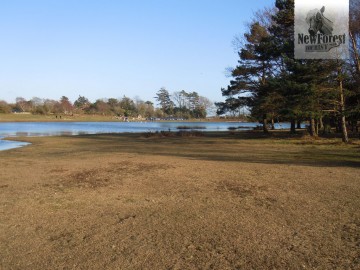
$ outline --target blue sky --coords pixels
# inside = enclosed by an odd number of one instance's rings
[[[255,1],[229,0],[89,0],[4,0],[0,2],[0,99],[13,103],[16,97],[23,97],[27,99],[34,97],[57,99],[64,95],[75,101],[80,94],[94,101],[99,98],[120,98],[125,95],[132,98],[137,96],[144,100],[154,101],[153,97],[161,87],[165,87],[171,92],[183,90],[188,91],[195,91],[213,101],[222,101],[220,88],[227,86],[229,79],[225,75],[225,67],[237,65],[237,56],[232,46],[233,37],[244,32],[246,22],[250,21],[253,13],[259,9],[273,5],[274,0],[259,0]]]

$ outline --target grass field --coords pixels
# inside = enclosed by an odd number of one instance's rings
[[[27,147],[0,152],[0,269],[360,269],[360,145],[358,139],[349,145],[342,144],[340,139],[314,140],[303,137],[284,138],[284,133],[274,133],[271,138],[255,132],[207,133],[202,137],[147,137],[137,134],[18,138],[33,143]]]

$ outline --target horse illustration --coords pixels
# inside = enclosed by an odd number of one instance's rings
[[[309,11],[306,18],[306,22],[307,22],[309,26],[309,30],[308,30],[310,35],[315,35],[319,32],[322,34],[327,35],[331,35],[333,30],[333,22],[325,17],[323,14],[325,10],[325,6],[323,6],[320,10],[316,9]]]

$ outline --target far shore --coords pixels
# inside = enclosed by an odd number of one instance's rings
[[[27,113],[13,113],[9,114],[0,114],[0,122],[124,122],[123,118],[115,116],[107,115],[104,116],[100,115],[94,115],[80,114],[66,115],[62,114],[54,115],[38,115]],[[197,118],[182,120],[156,120],[159,121],[166,121],[189,122],[243,122],[247,122],[239,118],[235,118],[227,117],[229,118],[219,117],[211,117],[207,118],[197,119]],[[141,118],[129,117],[128,120],[130,122],[148,122],[152,121],[145,118]]]

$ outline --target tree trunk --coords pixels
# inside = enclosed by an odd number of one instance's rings
[[[275,130],[275,124],[274,119],[272,116],[271,123],[271,130]]]
[[[317,136],[316,131],[315,124],[315,120],[312,116],[310,119],[310,134],[312,137],[316,137]]]
[[[342,81],[340,81],[340,106],[341,120],[341,124],[342,140],[344,143],[348,143],[349,140],[348,137],[346,125],[345,109],[344,96],[343,90]]]
[[[349,140],[348,137],[346,126],[345,107],[345,102],[343,86],[343,81],[341,71],[342,68],[341,65],[339,65],[338,70],[338,76],[340,96],[340,105],[341,123],[342,140],[344,143],[348,143]]]
[[[295,119],[291,119],[291,123],[290,132],[291,134],[295,134],[296,133],[296,129],[295,126],[296,128],[296,123]]]
[[[341,133],[341,118],[337,118],[336,121],[337,119],[336,126],[336,133]]]
[[[341,119],[342,131],[342,140],[344,143],[348,143],[349,140],[348,137],[346,125],[346,120],[345,115],[342,115]]]
[[[265,113],[263,116],[263,131],[265,134],[269,133],[267,122],[267,117]]]
[[[323,121],[323,117],[321,116],[319,119],[319,130],[322,130],[324,127]]]
[[[317,119],[315,119],[315,133],[317,137],[319,133],[319,120]]]
[[[352,42],[352,46],[354,51],[355,57],[355,61],[356,69],[359,75],[360,73],[360,58],[359,54],[357,50],[357,46],[356,41],[351,31],[348,33],[350,34],[350,38]]]
[[[301,120],[297,120],[297,129],[301,129]]]

